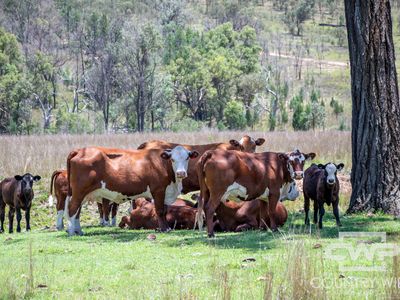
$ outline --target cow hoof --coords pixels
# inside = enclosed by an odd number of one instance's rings
[[[215,238],[215,234],[213,233],[209,233],[208,236],[208,238]]]
[[[20,227],[19,230],[17,227],[17,233],[20,233],[21,231]]]
[[[59,231],[61,231],[65,228],[63,226],[59,226],[55,228]]]
[[[342,224],[339,222],[338,224],[337,222],[337,226],[342,227]]]
[[[83,231],[75,231],[76,236],[77,235],[82,236],[84,235]]]

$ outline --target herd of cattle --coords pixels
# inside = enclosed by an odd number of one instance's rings
[[[131,201],[130,215],[123,217],[119,225],[122,228],[128,227],[134,229],[158,229],[163,232],[175,229],[202,228],[205,217],[209,238],[214,236],[214,231],[239,231],[257,228],[269,228],[274,231],[286,222],[288,214],[281,201],[286,200],[295,200],[299,195],[295,180],[303,179],[303,185],[305,216],[305,224],[310,224],[308,215],[310,199],[314,200],[314,221],[321,229],[325,203],[333,206],[333,211],[338,227],[340,224],[338,209],[339,182],[336,173],[343,168],[343,164],[313,164],[303,172],[305,161],[314,159],[315,153],[303,153],[297,149],[288,153],[263,152],[255,153],[256,148],[266,141],[261,138],[255,140],[245,135],[240,141],[232,140],[227,143],[217,143],[202,145],[182,145],[161,141],[146,142],[140,145],[137,150],[127,150],[114,148],[90,147],[74,150],[67,156],[67,170],[58,170],[53,173],[51,179],[49,203],[52,203],[53,188],[56,199],[57,217],[56,226],[58,230],[62,230],[64,216],[68,221],[68,235],[82,234],[80,219],[82,204],[87,201],[94,201],[98,203],[101,225],[116,225],[116,217],[119,203]],[[13,221],[15,211],[17,218],[17,232],[21,231],[21,210],[25,211],[26,229],[30,231],[30,211],[34,195],[32,187],[42,177],[28,173],[22,176],[18,175],[0,181],[0,232],[4,232],[5,206],[9,205],[9,232],[13,233]],[[178,199],[178,195],[200,191],[192,197],[196,202]]]

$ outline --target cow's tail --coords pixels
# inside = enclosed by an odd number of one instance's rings
[[[57,176],[63,171],[57,170],[55,171],[54,171],[51,177],[50,190],[50,192],[48,200],[49,207],[52,207],[54,204],[53,191],[54,181]]]
[[[213,155],[211,151],[206,151],[201,157],[198,162],[196,166],[197,172],[200,188],[200,195],[198,199],[198,206],[197,213],[196,215],[194,229],[198,224],[199,231],[203,230],[204,216],[204,202],[205,196],[209,193],[208,188],[206,184],[205,178],[204,167],[209,158]]]

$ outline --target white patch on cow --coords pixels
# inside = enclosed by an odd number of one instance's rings
[[[222,197],[221,198],[221,202],[224,202],[228,199],[237,200],[238,196],[239,197],[246,199],[247,199],[248,195],[247,194],[247,188],[241,185],[236,182],[235,181],[232,185],[228,186],[226,191]]]
[[[101,188],[104,189],[106,188],[106,183],[103,181],[101,181]]]
[[[291,163],[288,163],[287,166],[289,172],[292,179],[296,178],[295,177],[295,173],[293,167]]]
[[[175,182],[172,182],[166,187],[165,194],[164,204],[167,205],[172,205],[172,203],[176,201],[177,197],[181,194],[182,188],[182,180],[178,180],[174,183]]]
[[[103,226],[107,226],[108,228],[109,224],[109,220],[108,222],[104,217],[103,219]]]
[[[83,235],[83,233],[81,229],[80,220],[79,218],[75,218],[75,233],[78,233],[78,235]]]
[[[49,207],[52,207],[54,204],[54,200],[52,195],[50,195],[48,199],[48,203]]]
[[[104,221],[103,217],[100,217],[99,220],[99,226],[104,226]]]
[[[299,197],[299,192],[295,181],[291,181],[293,182],[285,183],[280,189],[280,197],[279,201],[289,200],[292,201]]]
[[[112,227],[115,227],[116,225],[116,217],[115,215],[112,219],[111,224]]]
[[[68,234],[71,236],[75,235],[76,227],[75,229],[76,223],[76,217],[78,213],[78,210],[72,217],[68,217]]]
[[[337,170],[336,166],[334,164],[330,163],[326,165],[325,170],[327,174],[326,179],[328,184],[334,184],[336,182],[336,178],[335,174]]]
[[[63,219],[64,214],[64,210],[61,210],[57,211],[57,216],[56,227],[58,231],[59,229],[59,231],[63,229],[64,228]]]
[[[136,199],[142,197],[148,198],[152,198],[152,196],[149,185],[148,187],[147,185],[147,190],[142,193],[132,196],[123,195],[123,194],[118,192],[109,190],[106,188],[100,188],[93,191],[87,195],[85,197],[83,201],[83,202],[90,201],[96,202],[96,201],[101,203],[100,199],[104,198],[107,199],[112,202],[119,204]]]

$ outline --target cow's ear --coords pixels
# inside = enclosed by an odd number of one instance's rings
[[[278,158],[282,160],[286,160],[285,161],[289,160],[289,156],[287,154],[283,153],[278,153]]]
[[[321,164],[318,164],[318,168],[321,169],[325,169],[325,165]]]
[[[189,154],[189,158],[193,159],[198,157],[199,155],[200,154],[196,151],[190,151]]]
[[[15,175],[14,178],[18,181],[22,180],[23,177],[20,175]]]
[[[338,171],[340,171],[344,168],[344,164],[342,163],[341,163],[336,166]]]
[[[170,159],[172,154],[171,153],[172,150],[171,149],[167,149],[163,151],[160,156],[162,156],[160,157],[167,160]]]
[[[314,153],[309,153],[304,155],[306,160],[313,160],[315,158],[316,154]]]
[[[36,182],[40,180],[41,180],[41,176],[37,175],[33,177],[33,180]]]
[[[233,139],[229,141],[230,144],[235,147],[240,147],[240,144],[237,140]]]
[[[258,138],[255,142],[256,145],[259,146],[260,146],[264,144],[265,140],[264,138]]]

